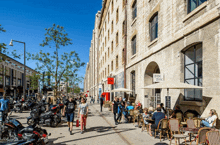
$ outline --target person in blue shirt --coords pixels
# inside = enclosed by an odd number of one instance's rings
[[[10,112],[10,106],[9,101],[6,97],[6,95],[4,94],[2,99],[0,99],[0,102],[1,106],[0,110],[6,113]]]
[[[124,115],[126,119],[126,124],[128,121],[128,117],[130,114],[130,110],[134,110],[134,106],[131,105],[130,102],[127,102],[127,106],[126,109],[127,111]]]
[[[154,137],[155,130],[158,126],[160,120],[164,119],[165,118],[165,114],[161,112],[161,108],[159,106],[157,109],[157,112],[154,113],[152,119],[153,120],[155,120],[155,124],[151,125],[151,129],[153,132],[153,134],[152,134]]]

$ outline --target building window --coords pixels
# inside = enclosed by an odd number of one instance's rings
[[[105,69],[105,78],[106,76],[106,67]]]
[[[137,16],[137,1],[136,0],[133,2],[132,9],[132,19],[134,20]]]
[[[125,55],[124,52],[124,48],[122,51],[122,64],[124,64]]]
[[[190,85],[202,86],[202,78],[203,80],[202,73],[202,44],[198,44],[191,47],[184,52],[184,79],[185,83],[192,84]],[[185,89],[184,93],[185,95],[185,100],[202,101],[202,90],[200,89]]]
[[[116,13],[116,24],[118,22],[119,16],[119,10],[117,8]]]
[[[106,36],[105,38],[105,47],[106,45]]]
[[[109,64],[108,67],[108,77],[109,75],[109,70],[110,72],[109,68]]]
[[[105,63],[106,61],[106,52],[105,54]]]
[[[135,71],[134,71],[132,72],[131,73],[131,82],[132,94],[134,98],[135,96]]]
[[[108,48],[108,59],[109,57],[109,52],[110,54],[109,46]]]
[[[109,29],[108,32],[108,41],[110,38]]]
[[[106,21],[105,23],[105,31],[106,29]]]
[[[111,11],[112,13],[114,9],[114,0],[112,0]]]
[[[123,21],[122,28],[122,35],[125,35],[125,21]]]
[[[113,46],[113,42],[112,40],[111,47],[111,51],[113,54],[113,50],[114,44]]]
[[[117,46],[119,41],[118,40],[118,31],[116,34],[116,46]]]
[[[21,86],[21,79],[18,79],[18,86]]]
[[[111,63],[111,71],[115,70],[113,68],[113,60]]]
[[[10,77],[8,76],[5,77],[6,81],[6,86],[10,86]]]
[[[152,41],[158,37],[158,13],[156,14],[151,18],[150,23],[150,40]]]
[[[112,20],[111,27],[111,33],[113,33],[114,29],[113,23],[114,24]]]
[[[132,39],[131,41],[132,49],[132,55],[136,54],[136,34]]]
[[[208,0],[188,0],[188,13],[192,12],[192,11],[198,7],[200,5],[206,1]]]
[[[118,54],[116,57],[116,69],[118,69]]]
[[[16,78],[13,78],[13,86],[16,86]]]

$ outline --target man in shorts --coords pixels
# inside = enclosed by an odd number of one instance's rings
[[[63,112],[63,116],[64,116],[66,112],[67,123],[69,128],[70,134],[70,135],[74,134],[72,132],[73,123],[74,119],[74,112],[76,107],[76,103],[75,100],[74,100],[71,98],[70,97],[68,101],[65,101],[67,102],[63,105],[65,105],[64,108]]]

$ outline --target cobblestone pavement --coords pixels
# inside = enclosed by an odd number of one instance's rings
[[[166,139],[164,142],[163,140],[160,142],[159,138],[150,137],[147,131],[141,132],[141,128],[138,128],[132,123],[125,124],[123,123],[116,126],[114,125],[113,114],[105,108],[103,108],[103,112],[99,112],[100,109],[98,104],[92,104],[88,103],[89,105],[89,114],[87,120],[87,127],[86,125],[87,130],[84,134],[80,134],[80,127],[76,127],[74,121],[73,133],[75,134],[70,135],[67,124],[64,117],[61,123],[55,128],[43,126],[43,128],[47,129],[48,133],[51,133],[51,136],[49,138],[49,144],[62,145],[104,145],[102,144],[109,145],[166,145],[170,142]],[[26,121],[28,120],[25,118],[29,116],[29,112],[25,112],[23,113],[13,113],[13,117],[17,118],[25,126],[27,125]],[[76,117],[75,119],[76,122]],[[173,142],[174,144],[174,139]],[[76,116],[76,112],[75,115]]]

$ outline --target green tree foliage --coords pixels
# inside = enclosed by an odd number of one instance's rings
[[[38,89],[38,85],[40,85],[38,83],[40,79],[41,81],[41,75],[36,73],[31,74],[33,75],[27,76],[30,80],[30,90],[34,90]]]
[[[81,90],[78,86],[74,88],[74,93],[79,94]]]
[[[46,72],[45,76],[50,75],[52,80],[55,82],[51,84],[53,87],[55,92],[55,96],[56,96],[58,88],[59,85],[61,80],[68,80],[68,78],[76,74],[80,67],[84,66],[86,64],[81,62],[79,57],[77,53],[74,51],[72,51],[68,53],[66,52],[60,55],[59,56],[58,51],[59,49],[72,44],[71,40],[72,41],[69,37],[68,39],[68,34],[65,32],[64,27],[57,25],[53,24],[53,26],[49,28],[46,28],[45,38],[41,44],[39,45],[43,47],[55,48],[53,54],[40,50],[40,52],[36,54],[28,54],[30,59],[31,58],[37,61],[36,66],[37,64],[37,68],[35,69],[41,73]]]

